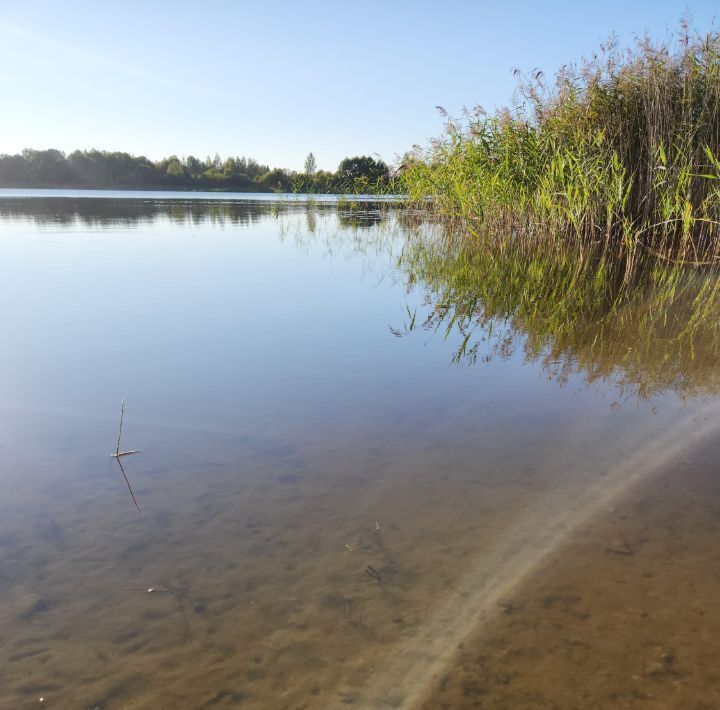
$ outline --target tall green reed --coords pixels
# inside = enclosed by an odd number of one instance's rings
[[[657,44],[645,39],[626,52],[609,42],[591,59],[577,66],[563,68],[550,86],[539,71],[518,81],[519,108],[488,115],[479,107],[455,122],[440,108],[447,121],[445,134],[425,149],[417,148],[405,161],[399,178],[412,203],[431,207],[437,214],[461,222],[475,237],[486,238],[489,233],[547,248],[559,241],[577,248],[579,258],[600,251],[622,268],[623,278],[628,279],[650,259],[706,265],[720,263],[720,34],[697,36],[684,25],[671,43]]]

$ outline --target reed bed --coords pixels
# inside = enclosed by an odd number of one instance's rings
[[[548,249],[571,246],[577,260],[601,261],[623,280],[629,280],[651,260],[699,265],[720,264],[720,35],[716,32],[701,36],[682,24],[679,33],[663,44],[644,39],[625,51],[612,42],[603,45],[595,56],[577,65],[562,68],[551,83],[538,70],[529,76],[518,74],[517,106],[488,115],[479,107],[454,121],[440,108],[447,121],[443,135],[425,148],[416,147],[401,166],[400,181],[411,202],[428,207],[438,215],[461,223],[464,229],[479,240],[488,238]]]

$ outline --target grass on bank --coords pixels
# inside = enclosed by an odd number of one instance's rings
[[[402,185],[412,201],[425,205],[429,196],[434,212],[459,221],[472,235],[517,240],[546,248],[560,242],[577,248],[580,259],[598,255],[627,279],[649,258],[697,264],[720,263],[720,34],[698,36],[683,25],[671,42],[656,44],[647,39],[624,51],[609,42],[596,55],[578,66],[562,68],[550,86],[539,71],[519,81],[519,106],[488,115],[479,107],[459,121],[448,120],[444,135],[425,149],[417,148],[402,167]]]

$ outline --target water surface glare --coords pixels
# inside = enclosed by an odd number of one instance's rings
[[[531,310],[473,296],[473,261],[439,262],[427,248],[435,229],[391,202],[257,199],[253,196],[129,195],[5,191],[0,197],[0,292],[5,320],[0,335],[0,708],[116,708],[715,707],[720,705],[720,680],[711,661],[720,651],[720,613],[713,602],[720,588],[720,487],[718,479],[717,321],[688,290],[664,315],[648,297],[603,320],[581,313],[562,337],[549,338],[540,321],[541,304]],[[122,398],[126,403],[121,447],[141,452],[113,460]]]

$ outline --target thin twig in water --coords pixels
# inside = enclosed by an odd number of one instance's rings
[[[130,450],[122,452],[120,450],[120,445],[122,430],[124,414],[124,398],[121,401],[121,412],[119,429],[117,438],[116,451],[112,455],[112,457],[117,458],[121,456],[133,454],[139,452],[139,450]]]
[[[121,437],[124,417],[124,397],[121,401],[121,412],[119,428],[116,445],[116,450],[111,456],[116,459],[126,483],[132,499],[139,513],[140,509],[131,486],[131,485],[120,460],[121,456],[137,453],[140,451],[138,450],[130,450],[122,452],[120,450]]]
[[[135,506],[139,512],[141,512],[133,491],[131,485],[123,467],[119,456],[116,459],[126,483],[132,499]]]
[[[124,397],[121,401],[121,412],[119,428],[117,439],[117,442],[115,455],[118,456],[119,452],[121,437],[122,429],[124,414]]]

